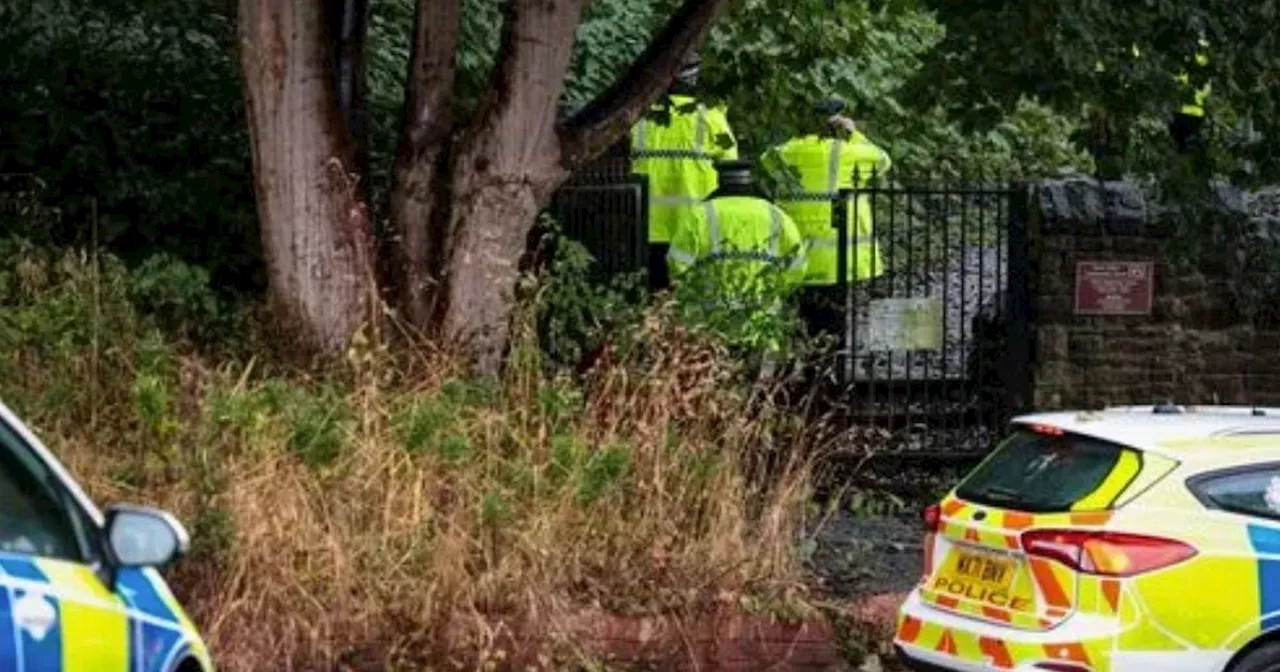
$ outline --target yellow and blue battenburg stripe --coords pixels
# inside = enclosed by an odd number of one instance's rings
[[[1254,552],[1258,554],[1258,582],[1261,629],[1267,632],[1280,626],[1280,530],[1251,524],[1248,527],[1248,536]]]
[[[118,571],[116,592],[109,591],[90,568],[80,564],[55,560],[0,554],[0,670],[55,672],[119,671],[124,672],[172,672],[189,655],[209,667],[207,653],[193,625],[154,570],[126,569]],[[32,622],[32,609],[40,612]]]

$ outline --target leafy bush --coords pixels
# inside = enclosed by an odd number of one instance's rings
[[[187,263],[169,254],[161,253],[149,257],[131,273],[130,293],[133,303],[168,333],[186,337],[198,337],[207,340],[228,335],[230,308],[212,291],[210,275],[205,269]]]
[[[623,338],[641,319],[648,296],[643,274],[632,274],[610,279],[602,278],[595,268],[593,256],[579,242],[556,236],[551,261],[536,290],[535,310],[537,315],[537,329],[552,363],[571,366],[576,365],[611,338]]]

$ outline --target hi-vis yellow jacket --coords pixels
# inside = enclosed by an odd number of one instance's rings
[[[728,124],[726,110],[720,107],[708,108],[691,96],[671,95],[666,102],[670,113],[669,123],[647,117],[634,126],[631,133],[632,171],[649,176],[649,243],[665,243],[669,241],[679,218],[688,216],[699,203],[716,189],[718,184],[714,163],[720,160],[736,160],[738,156],[736,141]],[[656,112],[664,106],[660,104],[653,107]]]
[[[873,176],[881,175],[892,166],[889,155],[859,132],[847,140],[810,135],[790,140],[767,151],[762,159],[762,166],[770,175],[781,192],[775,195],[777,203],[796,222],[808,244],[807,285],[832,286],[838,279],[838,234],[832,222],[832,200],[840,189],[853,188],[856,172],[859,187],[864,187]],[[883,262],[875,239],[869,195],[864,194],[848,204],[848,281],[859,281],[877,277],[883,273]]]
[[[749,301],[757,294],[777,295],[802,285],[805,275],[805,245],[798,227],[783,210],[764,199],[747,196],[726,196],[703,201],[673,233],[668,254],[668,264],[673,277],[678,277],[697,264],[713,264],[719,298],[729,301]],[[781,283],[766,289],[764,282]]]

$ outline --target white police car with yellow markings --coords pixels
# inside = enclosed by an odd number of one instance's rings
[[[911,669],[940,672],[1280,672],[1280,408],[1159,406],[1114,407],[1097,412],[1036,414],[1016,418],[1009,433],[988,458],[937,504],[925,510],[924,576],[900,609],[894,645]]]
[[[189,539],[183,527],[166,513],[142,507],[116,506],[100,512],[51,453],[4,405],[0,403],[0,671],[81,672],[212,672],[213,666],[206,647],[195,628],[156,570],[185,553]]]

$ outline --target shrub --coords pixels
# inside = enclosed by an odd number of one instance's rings
[[[35,416],[42,434],[99,501],[139,500],[175,511],[194,531],[194,551],[172,577],[225,670],[330,669],[357,658],[376,666],[436,663],[454,655],[470,661],[498,655],[494,631],[505,627],[551,657],[577,652],[582,615],[593,610],[689,614],[723,601],[793,605],[800,574],[794,545],[810,495],[801,426],[735,384],[740,372],[719,340],[690,331],[665,304],[645,313],[626,343],[580,378],[544,367],[530,329],[518,330],[510,366],[500,380],[473,380],[449,353],[396,352],[378,347],[340,367],[304,372],[256,361],[212,360],[171,342],[133,307],[125,270],[104,258],[96,284],[84,281],[82,265],[47,267],[51,278],[37,292],[7,297],[2,328],[25,376],[0,381],[2,394],[48,401]],[[90,399],[74,388],[49,396],[62,377],[96,358],[103,392]],[[95,303],[109,308],[117,328],[91,339],[68,315],[83,318]],[[67,333],[50,333],[42,315],[57,317]],[[67,420],[91,411],[96,424]],[[39,336],[57,336],[55,348]]]

